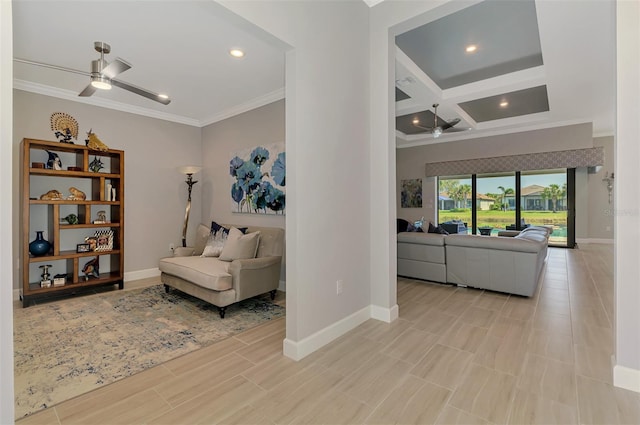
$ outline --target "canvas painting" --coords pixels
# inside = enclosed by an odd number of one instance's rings
[[[401,191],[401,208],[422,208],[422,179],[411,179],[409,180],[402,180],[401,183],[402,186]]]
[[[232,212],[238,213],[261,214],[276,214],[285,215],[285,187],[286,167],[284,143],[275,144],[265,145],[232,153],[230,163],[230,175],[231,181],[230,192],[232,203]]]

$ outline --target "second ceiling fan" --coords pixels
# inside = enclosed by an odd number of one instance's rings
[[[432,105],[434,109],[433,115],[434,119],[433,126],[427,127],[421,125],[419,120],[417,117],[413,118],[412,123],[415,127],[419,128],[431,133],[434,138],[438,138],[443,132],[452,131],[460,131],[452,128],[461,121],[460,118],[456,118],[449,121],[444,120],[437,116],[437,109],[439,105],[437,103]]]

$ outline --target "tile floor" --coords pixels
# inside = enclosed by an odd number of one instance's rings
[[[398,279],[399,319],[390,325],[372,319],[298,363],[281,356],[286,321],[280,319],[48,409],[17,422],[21,424],[308,424],[392,424],[396,423],[445,424],[640,424],[640,394],[613,387],[611,374],[613,294],[613,245],[593,245],[574,250],[551,249],[536,296],[527,298],[405,279]]]

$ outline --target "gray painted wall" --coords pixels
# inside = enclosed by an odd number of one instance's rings
[[[56,141],[50,126],[50,117],[53,112],[65,112],[71,114],[79,123],[79,143],[83,143],[90,128],[109,148],[125,150],[125,273],[157,268],[159,258],[170,256],[169,243],[180,245],[187,195],[186,177],[176,171],[176,166],[201,163],[201,129],[184,125],[22,91],[14,89],[13,116],[13,205],[19,205],[19,145],[22,138],[31,138]],[[193,202],[190,218],[189,235],[193,234],[196,225],[201,219],[201,188],[196,185],[192,196]],[[14,208],[13,219],[14,265],[19,257],[19,208]],[[14,289],[19,287],[17,269],[14,274]]]
[[[605,146],[605,166],[598,174],[588,174],[586,169],[578,169],[576,179],[576,237],[583,239],[613,239],[613,219],[610,214],[606,188],[602,180],[606,171],[613,172],[613,137],[591,138],[591,124],[581,124],[570,126],[488,137],[397,149],[396,154],[396,203],[398,217],[412,221],[422,218],[435,222],[436,212],[436,177],[424,178],[424,163],[488,157],[587,148],[597,146]],[[401,208],[400,201],[401,181],[405,179],[423,178],[423,208]]]
[[[285,215],[274,215],[239,213],[233,213],[231,209],[229,163],[232,152],[242,149],[281,142],[285,143],[285,101],[281,100],[267,105],[204,127],[202,131],[202,158],[203,170],[201,174],[197,175],[202,192],[202,221],[208,225],[213,220],[222,223],[245,225],[265,226],[285,228]],[[281,281],[285,281],[285,267],[282,268]]]

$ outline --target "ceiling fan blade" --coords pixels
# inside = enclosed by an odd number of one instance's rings
[[[418,124],[413,124],[415,127],[423,130],[427,132],[431,132],[435,129],[432,127],[425,127]]]
[[[111,84],[116,86],[147,98],[156,101],[165,105],[167,105],[172,101],[168,98],[162,97],[158,94],[149,91],[131,84],[123,82],[118,80],[112,79]]]
[[[449,129],[454,126],[458,124],[460,122],[460,118],[456,118],[454,119],[444,123],[441,127],[443,131]]]
[[[92,74],[90,72],[82,71],[70,68],[49,64],[17,58],[13,58],[14,62],[17,62],[32,65],[53,69],[68,72],[74,73],[87,76],[89,76]]]
[[[78,96],[84,97],[88,97],[94,94],[95,91],[97,90],[93,85],[89,84]]]
[[[106,78],[112,79],[121,73],[131,68],[132,65],[120,58],[115,58],[114,61],[110,62],[101,72],[102,75],[108,77]]]

